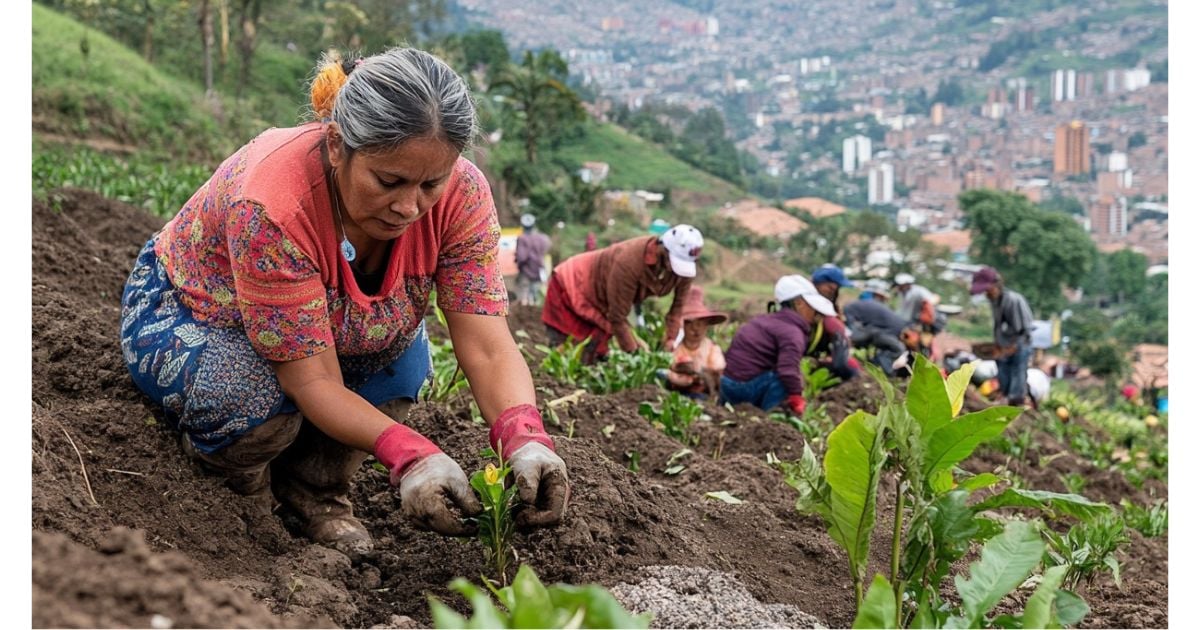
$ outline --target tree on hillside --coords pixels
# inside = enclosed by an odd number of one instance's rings
[[[682,145],[682,153],[691,157],[686,160],[707,171],[734,183],[740,183],[741,178],[740,163],[736,147],[733,142],[726,137],[724,120],[719,111],[711,107],[707,107],[697,112],[687,120],[679,139]]]
[[[242,35],[238,43],[239,50],[241,54],[241,65],[236,94],[239,99],[243,96],[245,88],[249,83],[253,57],[257,44],[257,28],[261,13],[261,0],[240,0],[240,19]]]
[[[214,94],[212,49],[214,44],[214,35],[211,9],[209,0],[198,0],[198,22],[201,36],[203,53],[204,75],[205,94],[210,97]]]
[[[489,83],[496,74],[511,62],[510,55],[503,33],[497,30],[477,30],[449,37],[450,44],[461,51],[464,69],[468,73],[477,69],[483,69]]]
[[[1025,295],[1035,311],[1047,312],[1060,309],[1065,303],[1063,288],[1078,286],[1091,270],[1096,248],[1082,228],[1070,216],[1037,208],[1025,197],[1018,194],[985,189],[975,189],[959,194],[959,203],[964,213],[966,226],[972,231],[972,257],[978,262],[995,267],[1005,278],[1007,284]]]
[[[1145,255],[1128,249],[1124,249],[1101,256],[1106,270],[1109,283],[1108,291],[1119,303],[1138,298],[1142,295],[1146,287],[1146,271],[1148,267],[1148,262]]]
[[[526,51],[520,64],[510,65],[497,74],[490,92],[503,96],[506,105],[519,127],[519,134],[523,140],[527,161],[536,164],[539,144],[564,123],[583,120],[585,115],[579,97],[566,86],[568,67],[566,61],[555,50],[547,49],[536,53]]]

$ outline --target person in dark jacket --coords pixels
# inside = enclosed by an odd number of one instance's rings
[[[848,304],[844,310],[852,344],[858,348],[875,348],[875,353],[872,361],[890,376],[894,373],[893,364],[907,348],[900,338],[908,323],[882,302],[869,298],[864,298]]]
[[[974,273],[971,289],[972,295],[985,294],[992,305],[994,339],[997,349],[996,360],[1001,391],[1005,394],[1010,405],[1024,405],[1027,394],[1026,383],[1028,362],[1032,353],[1031,336],[1033,325],[1033,315],[1026,298],[1017,292],[1005,287],[1001,276],[993,267],[985,267]]]
[[[804,384],[799,364],[806,351],[813,330],[821,318],[834,316],[836,312],[831,302],[819,293],[809,280],[798,274],[782,277],[777,283],[774,292],[780,310],[755,317],[737,331],[726,354],[726,369],[721,379],[721,403],[728,402],[734,404],[749,402],[762,409],[769,410],[782,404],[795,415],[803,414],[806,404],[803,394]]]

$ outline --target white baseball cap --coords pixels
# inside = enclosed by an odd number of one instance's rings
[[[894,281],[896,285],[914,284],[915,278],[911,274],[905,273],[900,273],[895,277]]]
[[[533,227],[536,221],[535,216],[529,213],[524,213],[520,218],[520,224],[526,228]]]
[[[669,253],[669,259],[673,272],[677,275],[682,277],[691,278],[696,276],[696,262],[703,246],[703,238],[698,228],[685,224],[680,224],[673,227],[662,235],[661,241]]]
[[[837,314],[832,303],[819,293],[811,281],[801,275],[789,275],[779,279],[775,286],[775,297],[777,302],[781,303],[801,297],[815,310],[819,313],[826,316],[833,316]]]

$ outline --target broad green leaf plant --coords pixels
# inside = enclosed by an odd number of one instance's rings
[[[518,570],[512,585],[497,590],[488,583],[489,589],[501,605],[497,607],[487,592],[464,579],[458,578],[451,582],[450,588],[460,593],[470,602],[473,612],[469,619],[451,609],[435,597],[429,599],[434,626],[439,629],[493,628],[501,629],[518,628],[600,628],[647,629],[652,617],[649,613],[633,615],[626,611],[608,591],[597,585],[578,586],[559,584],[546,587],[528,565],[522,565]]]
[[[975,366],[969,364],[944,379],[934,364],[919,355],[903,400],[880,370],[869,363],[865,368],[880,385],[886,398],[875,416],[860,410],[844,419],[830,435],[822,466],[808,444],[799,460],[779,464],[787,482],[798,491],[797,510],[822,515],[831,536],[846,551],[860,619],[855,627],[966,627],[988,622],[985,616],[1002,596],[1019,586],[1044,559],[1045,545],[1036,526],[1027,523],[1005,525],[984,516],[983,511],[1006,507],[1033,507],[1051,515],[1090,519],[1111,509],[1076,495],[1010,489],[983,502],[971,505],[969,495],[1001,481],[994,473],[966,475],[956,467],[982,444],[1001,434],[1021,410],[1014,407],[995,407],[961,415],[966,389]],[[896,490],[889,577],[877,576],[865,594],[870,539],[875,527],[879,485],[884,474],[894,476]],[[988,542],[983,559],[972,568],[971,579],[955,578],[963,601],[958,607],[943,599],[940,589],[954,564],[968,553],[972,542]],[[1012,554],[1015,565],[1006,569],[995,564]]]

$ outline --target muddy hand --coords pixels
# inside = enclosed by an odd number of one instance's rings
[[[570,495],[570,491],[565,463],[557,454],[542,444],[531,441],[518,449],[507,460],[514,474],[521,504],[516,514],[517,526],[524,528],[555,525],[560,522]]]
[[[419,528],[433,531],[450,536],[469,536],[475,533],[477,527],[462,518],[478,515],[482,510],[482,506],[470,487],[466,476],[460,466],[445,453],[438,453],[424,458],[412,467],[399,481],[402,513]]]

